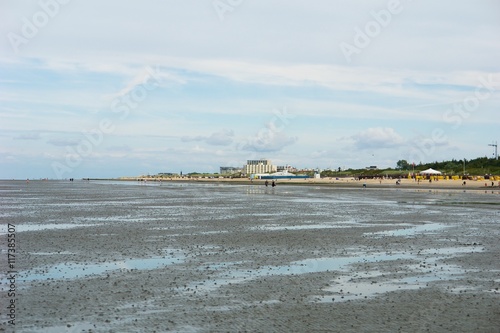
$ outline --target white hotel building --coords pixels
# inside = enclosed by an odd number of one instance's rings
[[[277,166],[271,164],[271,161],[266,159],[261,159],[259,160],[247,160],[247,164],[244,167],[244,168],[243,172],[248,175],[253,174],[259,174],[272,173],[277,171]]]

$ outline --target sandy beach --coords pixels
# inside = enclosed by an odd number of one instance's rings
[[[454,332],[499,332],[500,322],[500,242],[500,189],[476,182],[444,181],[417,184],[407,179],[395,186],[395,180],[352,181],[308,180],[295,184],[280,180],[276,188],[267,188],[257,181],[235,181],[202,180],[195,182],[171,181],[154,182],[96,181],[64,181],[0,182],[1,223],[16,226],[16,326],[9,325],[3,310],[0,331],[11,332]],[[1,300],[9,300],[8,291],[4,286],[0,293]],[[2,246],[2,265],[6,266],[6,246]],[[6,244],[7,230],[1,230],[2,245]]]
[[[354,178],[340,178],[326,177],[328,178],[290,179],[280,179],[275,181],[279,185],[321,185],[338,187],[355,188],[363,187],[363,184],[371,188],[403,188],[416,189],[420,188],[427,189],[448,189],[477,190],[500,189],[500,182],[497,180],[467,180],[465,184],[460,180],[434,180],[430,183],[429,180],[422,180],[418,182],[412,179],[402,178],[398,186],[395,182],[399,179],[363,179],[359,180]],[[196,183],[223,183],[247,185],[264,185],[265,180],[255,179],[251,180],[246,178],[201,178],[197,179],[179,178],[169,178],[165,179],[157,178],[152,178],[148,179],[144,178],[148,182],[159,183],[177,182]],[[137,178],[124,178],[125,181],[132,181]]]

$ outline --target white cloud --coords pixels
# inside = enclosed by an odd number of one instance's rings
[[[116,145],[107,147],[106,150],[110,152],[120,152],[125,153],[132,152],[132,148],[128,145],[122,144],[124,145]]]
[[[202,141],[210,145],[219,146],[227,146],[233,143],[234,131],[227,129],[222,129],[221,131],[215,132],[208,136],[193,136],[195,137],[185,136],[181,137],[181,141],[186,142],[198,141]]]
[[[369,128],[352,136],[356,147],[359,149],[370,149],[391,148],[398,147],[405,144],[406,140],[393,129],[391,128],[376,127],[378,128]]]
[[[69,139],[61,138],[59,139],[51,139],[46,142],[48,143],[55,146],[76,146],[81,142],[75,139]]]
[[[319,151],[314,151],[310,153],[311,158],[319,158],[326,157],[328,155],[328,151],[326,150],[317,150]]]
[[[259,131],[255,137],[250,137],[246,143],[241,147],[244,150],[259,152],[275,152],[279,151],[283,149],[287,146],[294,144],[298,139],[297,137],[290,137],[285,134],[279,127],[278,129],[272,121]]]
[[[221,130],[223,131],[213,133],[206,139],[206,143],[212,145],[225,146],[229,145],[233,142],[234,132],[231,130]]]
[[[41,138],[41,136],[39,132],[34,132],[30,133],[26,133],[20,134],[17,136],[13,138],[16,140],[40,140]]]

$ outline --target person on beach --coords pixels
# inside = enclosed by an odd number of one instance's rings
[[[272,187],[275,187],[276,185],[275,181],[273,179],[272,183]]]
[[[268,187],[268,183],[269,184],[267,180],[265,182],[265,186]]]

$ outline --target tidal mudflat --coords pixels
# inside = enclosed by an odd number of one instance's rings
[[[0,213],[2,245],[1,264],[7,268],[6,225],[14,225],[16,232],[16,332],[332,332],[498,332],[500,324],[500,191],[484,190],[386,188],[372,189],[289,185],[272,188],[256,185],[206,183],[155,183],[87,181],[34,181],[30,182],[2,181],[0,185]],[[3,309],[0,331],[14,331]],[[1,300],[9,300],[7,287],[2,283]]]

